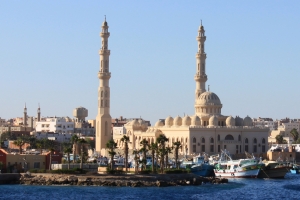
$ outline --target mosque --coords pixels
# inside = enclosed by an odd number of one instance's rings
[[[178,116],[174,117],[169,116],[164,120],[158,120],[153,127],[149,127],[143,120],[136,119],[131,121],[124,125],[126,134],[130,139],[129,149],[140,149],[140,141],[146,139],[150,143],[155,142],[157,137],[163,133],[169,140],[167,145],[172,146],[173,142],[180,141],[182,145],[180,153],[185,154],[203,153],[214,154],[220,153],[222,149],[226,149],[232,154],[240,154],[246,152],[257,154],[267,153],[268,145],[269,128],[254,127],[252,120],[248,115],[244,118],[221,115],[222,104],[220,98],[214,93],[210,91],[206,91],[206,81],[208,80],[206,72],[206,62],[205,43],[206,39],[204,27],[201,22],[196,39],[198,42],[198,51],[196,54],[196,72],[194,79],[196,83],[195,98],[195,113],[190,116],[187,115],[182,117]],[[108,49],[107,41],[109,36],[108,27],[106,20],[102,25],[102,32],[99,34],[102,38],[102,47],[99,52],[100,56],[100,70],[98,74],[100,81],[100,85],[98,91],[98,115],[96,119],[96,149],[99,153],[103,149],[110,136],[111,128],[108,124],[111,120],[109,112],[109,79],[111,76],[108,63],[110,51]],[[118,145],[118,148],[123,148],[124,144],[120,141],[123,135],[114,135],[113,138]]]

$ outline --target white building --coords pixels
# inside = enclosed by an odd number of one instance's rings
[[[69,134],[73,134],[74,132],[74,122],[68,117],[54,117],[50,118],[46,118],[41,121],[37,122],[36,121],[36,126],[35,128],[36,132],[46,133],[49,132],[58,133]]]
[[[277,128],[277,123],[272,120],[274,119],[270,118],[262,118],[258,117],[260,118],[255,118],[251,119],[253,120],[253,125],[256,127],[264,127],[269,128],[270,131],[278,129]]]

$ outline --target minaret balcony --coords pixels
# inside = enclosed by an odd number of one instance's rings
[[[198,52],[196,54],[196,58],[202,58],[206,59],[206,53],[202,53]]]
[[[102,37],[109,37],[110,35],[110,33],[108,32],[101,32],[100,35]]]
[[[194,80],[197,81],[206,81],[207,79],[207,75],[201,75],[197,74],[194,76]]]
[[[110,79],[111,75],[111,73],[109,72],[98,72],[98,78],[101,79]]]
[[[99,51],[99,55],[110,55],[110,50],[104,49],[100,49]]]

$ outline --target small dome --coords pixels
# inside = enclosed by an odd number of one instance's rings
[[[188,115],[182,118],[182,125],[185,126],[190,126],[191,124],[191,119]]]
[[[172,126],[173,124],[173,118],[170,116],[168,116],[165,120],[165,125],[168,126]]]
[[[105,20],[102,25],[103,26],[108,26],[107,22],[105,21],[107,20]]]
[[[174,118],[174,125],[177,126],[181,126],[182,124],[182,118],[179,116],[178,116]]]
[[[221,102],[219,98],[215,93],[211,92],[205,92],[203,93],[198,97],[197,102],[198,104],[203,105],[221,105]]]
[[[244,118],[244,126],[252,126],[253,124],[253,123],[252,119],[248,116]]]
[[[218,118],[215,116],[213,116],[209,118],[209,126],[218,126]]]
[[[155,127],[159,127],[164,126],[163,122],[160,120],[159,120],[155,123]]]
[[[243,126],[244,122],[244,120],[238,116],[236,116],[235,121],[235,126]]]
[[[201,119],[196,115],[195,115],[191,117],[191,125],[196,126],[200,126],[201,124]]]
[[[226,122],[226,126],[235,126],[235,120],[232,116],[228,116],[230,117],[227,117]]]

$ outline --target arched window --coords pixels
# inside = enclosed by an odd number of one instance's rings
[[[103,97],[103,91],[101,91],[101,97]]]
[[[234,140],[234,137],[231,135],[226,135],[225,140]]]
[[[212,137],[210,140],[210,143],[214,143],[214,139]]]
[[[193,143],[196,143],[196,138],[193,138]]]
[[[220,141],[220,135],[218,135],[217,138],[218,141]]]
[[[202,143],[205,143],[205,138],[202,138]]]
[[[238,137],[238,141],[241,141],[241,136],[239,135]]]
[[[265,144],[265,139],[263,138],[262,140],[262,144]]]
[[[257,139],[255,137],[253,141],[255,143],[257,143]]]
[[[247,145],[248,143],[248,139],[246,137],[245,142]]]
[[[108,129],[107,124],[107,120],[105,123],[105,137],[107,134]]]

